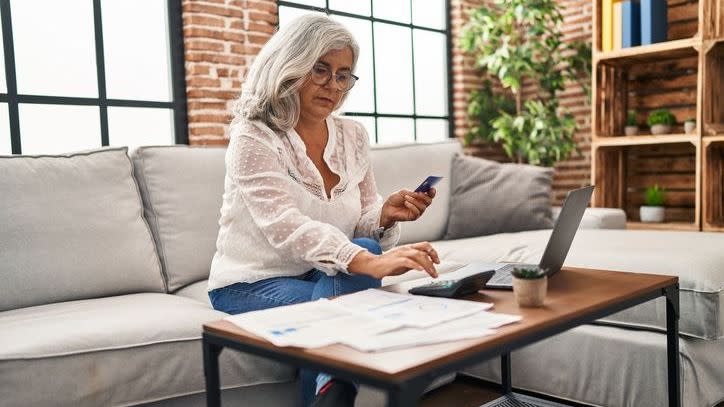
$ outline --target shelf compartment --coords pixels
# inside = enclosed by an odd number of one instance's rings
[[[719,140],[715,139],[711,140],[708,139],[704,141],[703,188],[703,229],[709,231],[724,231],[724,138]]]
[[[672,47],[675,49],[681,47],[677,40],[695,40],[700,38],[699,31],[699,16],[700,8],[699,1],[683,0],[667,0],[667,21],[668,25],[667,36],[667,42],[626,49],[629,50],[638,49],[670,43],[675,43],[664,47]],[[596,0],[594,3],[594,45],[594,53],[601,55],[602,47],[602,6],[603,0]],[[711,17],[704,22],[709,38],[717,37],[717,33],[721,31],[722,24],[721,17],[717,18]],[[707,8],[703,10],[705,13],[710,12],[718,13],[722,12],[722,6],[713,5],[707,4],[718,0],[702,0]],[[613,58],[620,58],[615,53],[620,50],[610,51]],[[713,16],[721,16],[721,14],[713,14]],[[723,32],[720,36],[724,36]],[[641,52],[640,50],[634,53]]]
[[[697,96],[699,61],[699,56],[695,53],[684,57],[669,58],[630,65],[622,64],[610,64],[604,61],[598,62],[595,66],[594,107],[594,120],[593,124],[594,140],[606,137],[615,137],[623,135],[628,110],[633,109],[637,111],[637,123],[642,136],[651,135],[646,121],[648,114],[657,109],[666,108],[672,112],[678,121],[671,131],[675,135],[684,134],[683,125],[684,120],[697,117]]]
[[[703,132],[705,136],[709,136],[724,135],[724,41],[711,41],[704,44],[705,53],[702,72],[703,92],[703,97],[702,112],[704,127]]]
[[[688,230],[699,230],[699,222],[696,202],[698,198],[697,154],[698,150],[697,145],[688,143],[670,144],[617,146],[609,146],[593,145],[594,168],[593,181],[596,186],[593,204],[598,207],[616,207],[624,210],[632,228]],[[656,184],[666,190],[665,203],[665,224],[640,224],[639,207],[644,204],[645,188]]]

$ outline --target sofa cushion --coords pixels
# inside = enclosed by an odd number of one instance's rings
[[[130,405],[202,391],[205,387],[200,339],[202,323],[223,318],[226,314],[211,309],[205,304],[175,295],[147,293],[61,303],[26,308],[0,313],[0,392],[3,406],[40,406],[47,405],[92,406]],[[295,370],[261,358],[227,350],[220,355],[222,386],[237,386],[295,380]],[[32,382],[32,392],[27,384]]]
[[[211,261],[215,252],[219,227],[218,223],[224,190],[225,162],[224,164],[225,148],[206,148],[182,146],[139,147],[132,156],[142,193],[145,213],[154,236],[168,286],[168,290],[172,292],[186,285],[208,277]]]
[[[669,405],[667,397],[667,375],[666,336],[655,332],[637,331],[605,326],[583,325],[511,353],[512,376],[515,387],[596,406],[621,406],[656,407]],[[681,338],[680,344],[682,406],[715,406],[724,398],[724,389],[721,379],[724,375],[724,340],[708,341],[691,338]],[[500,358],[493,358],[487,362],[465,369],[464,373],[500,383]]]
[[[450,215],[445,236],[446,240],[508,232],[513,232],[551,228],[553,224],[550,197],[553,173],[553,169],[529,165],[502,163],[474,157],[469,157],[457,154],[453,159],[452,191],[450,201]]]
[[[680,281],[680,333],[698,338],[715,339],[724,338],[724,234],[717,233],[633,230],[590,230],[580,229],[577,233],[565,263],[570,266],[678,276]],[[541,230],[436,242],[432,243],[443,260],[465,263],[474,262],[493,263],[502,261],[535,263],[539,262],[551,231]],[[600,321],[623,326],[632,326],[665,331],[665,310],[663,300],[659,298],[610,316]]]
[[[163,292],[164,286],[158,259],[149,227],[143,217],[143,209],[137,185],[132,175],[132,166],[125,147],[104,149],[63,155],[21,156],[0,156],[0,222],[2,229],[0,236],[0,311],[48,303],[138,292]]]
[[[429,175],[444,176],[443,180],[436,186],[437,194],[432,204],[421,218],[414,222],[406,222],[402,224],[400,244],[413,242],[438,240],[443,237],[447,224],[450,202],[451,168],[453,155],[462,151],[459,141],[445,141],[447,142],[375,146],[371,147],[371,160],[379,193],[385,198],[391,193],[401,189],[413,190]]]

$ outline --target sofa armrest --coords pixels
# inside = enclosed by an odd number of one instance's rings
[[[626,214],[622,209],[614,208],[586,208],[579,229],[626,229]],[[552,207],[554,221],[556,220],[562,207]]]

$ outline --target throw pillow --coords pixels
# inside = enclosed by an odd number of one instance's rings
[[[445,239],[455,239],[500,233],[552,228],[553,224],[550,197],[553,169],[522,164],[500,163],[488,160],[458,154],[453,158],[451,184],[450,212]]]

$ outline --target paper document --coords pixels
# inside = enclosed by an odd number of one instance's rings
[[[401,324],[349,313],[341,308],[330,304],[330,300],[324,299],[315,301],[251,312],[227,317],[227,320],[271,342],[277,346],[295,346],[311,348],[320,347],[341,342],[349,336],[372,335],[400,327]]]
[[[398,294],[374,289],[342,296],[332,300],[326,299],[234,315],[226,318],[230,322],[279,346],[290,346],[314,348],[340,343],[365,351],[373,351],[477,337],[493,333],[495,328],[521,319],[517,316],[486,312],[493,304],[479,302]]]
[[[522,320],[520,316],[487,312],[483,311],[479,313],[447,322],[428,328],[402,328],[392,331],[375,335],[354,336],[342,342],[347,345],[362,351],[381,351],[423,345],[439,343],[457,340],[478,338],[496,333],[495,328]]]
[[[437,298],[395,293],[373,289],[363,291],[339,297],[331,302],[351,312],[373,318],[382,319],[386,321],[395,322],[405,326],[423,328],[428,327],[490,309],[493,305],[489,303],[442,298]]]

